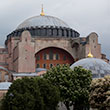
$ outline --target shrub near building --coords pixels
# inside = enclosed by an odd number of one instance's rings
[[[110,76],[106,75],[108,76],[103,77],[105,78],[95,79],[93,80],[91,86],[90,101],[91,108],[95,109],[93,108],[100,110],[110,110]]]
[[[60,94],[60,99],[61,97],[60,101],[62,101],[65,105],[67,109],[68,110],[70,110],[70,106],[74,106],[74,110],[84,110],[82,109],[86,106],[88,106],[89,91],[90,87],[91,79],[92,81],[91,72],[88,70],[86,70],[81,67],[75,67],[72,71],[68,65],[64,66],[66,65],[59,65],[59,66],[51,68],[51,69],[47,71],[47,72],[44,76],[44,78],[48,79],[53,85],[59,88]]]
[[[57,89],[46,80],[42,78],[22,78],[24,79],[19,79],[13,82],[13,83],[9,89],[6,95],[3,100],[2,106],[2,110],[56,110],[58,102],[59,102],[59,93]]]

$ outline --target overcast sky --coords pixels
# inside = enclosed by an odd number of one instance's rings
[[[92,32],[96,32],[99,36],[99,43],[101,43],[103,53],[107,54],[107,57],[110,58],[110,15],[110,0],[0,0],[0,41],[0,45],[4,45],[4,41],[5,41],[7,35],[11,32],[16,29],[18,25],[24,21],[26,19],[33,16],[39,15],[41,10],[41,4],[44,4],[44,8],[45,14],[57,17],[61,19],[67,23],[68,25],[74,29],[79,32],[81,37],[85,37],[91,33]]]

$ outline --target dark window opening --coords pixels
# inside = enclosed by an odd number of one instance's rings
[[[41,34],[41,32],[40,27],[37,32],[38,32],[38,36],[42,35]]]
[[[46,64],[43,64],[43,68],[46,68]]]
[[[47,60],[47,56],[44,52],[44,60]]]
[[[59,56],[60,55],[56,54],[56,60],[59,60]]]
[[[71,37],[73,37],[73,33],[71,29]]]
[[[61,64],[56,64],[56,66],[59,66]]]
[[[50,64],[50,68],[54,67],[53,66],[53,64]]]
[[[66,56],[64,54],[63,60],[66,60]]]
[[[52,34],[52,30],[50,29],[48,29],[48,36],[51,36]]]
[[[40,60],[40,56],[38,54],[36,58],[38,60]]]
[[[53,37],[53,29],[51,29],[51,34]]]
[[[37,68],[41,67],[39,66],[41,65],[37,64]]]
[[[51,50],[49,54],[49,59],[52,60],[53,60],[53,52]]]
[[[62,30],[62,36],[64,36],[64,30]]]
[[[66,31],[67,35],[67,37],[69,37],[69,33],[67,29],[67,33]]]
[[[57,37],[59,34],[59,30],[57,28]]]

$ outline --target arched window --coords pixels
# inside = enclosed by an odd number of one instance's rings
[[[57,29],[55,29],[57,28],[53,29],[53,36],[57,36]]]
[[[59,55],[60,54],[56,53],[56,60],[59,60]]]
[[[39,37],[41,35],[41,31],[39,27],[37,32],[38,34]]]
[[[64,36],[64,30],[62,28],[62,36]]]
[[[47,60],[47,55],[48,54],[44,53],[43,58],[45,60]]]
[[[51,50],[49,53],[49,59],[52,60],[53,60],[53,52]]]
[[[53,64],[50,64],[50,68],[54,67],[53,66]]]
[[[63,59],[64,60],[66,60],[66,56],[64,54]]]
[[[43,68],[46,68],[46,64],[43,64]]]
[[[40,56],[38,54],[36,57],[37,60],[40,60]]]
[[[67,37],[69,37],[69,33],[67,29],[66,34],[67,32]]]
[[[79,44],[76,42],[75,42],[72,47],[76,49],[76,51],[79,47]]]
[[[53,29],[49,28],[47,30],[47,35],[50,36],[52,35],[52,30]]]
[[[36,67],[39,68],[40,66],[38,63]]]
[[[59,30],[57,28],[57,36],[59,36]]]

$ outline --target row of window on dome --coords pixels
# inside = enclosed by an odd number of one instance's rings
[[[64,29],[50,28],[41,28],[33,29],[34,28],[30,29],[29,30],[32,36],[59,36],[72,37],[78,37],[79,35],[80,34],[75,31],[71,29]]]
[[[62,29],[58,28],[51,28],[53,27],[50,28],[46,27],[44,28],[40,27],[42,28],[37,27],[35,28],[29,28],[23,29],[25,28],[17,30],[12,32],[12,33],[7,36],[7,38],[10,38],[12,36],[21,36],[21,34],[24,30],[28,30],[31,34],[31,35],[35,37],[36,36],[51,36],[58,37],[56,36],[65,37],[79,37],[79,33],[74,30],[70,29],[67,29],[63,28],[65,29],[61,28]]]
[[[60,55],[56,53],[57,54],[53,54],[51,51],[49,54],[44,53],[43,56],[43,60],[60,60]],[[40,55],[37,55],[36,59],[38,60],[42,59],[40,57]],[[64,54],[63,59],[64,60],[66,60],[66,56]]]

